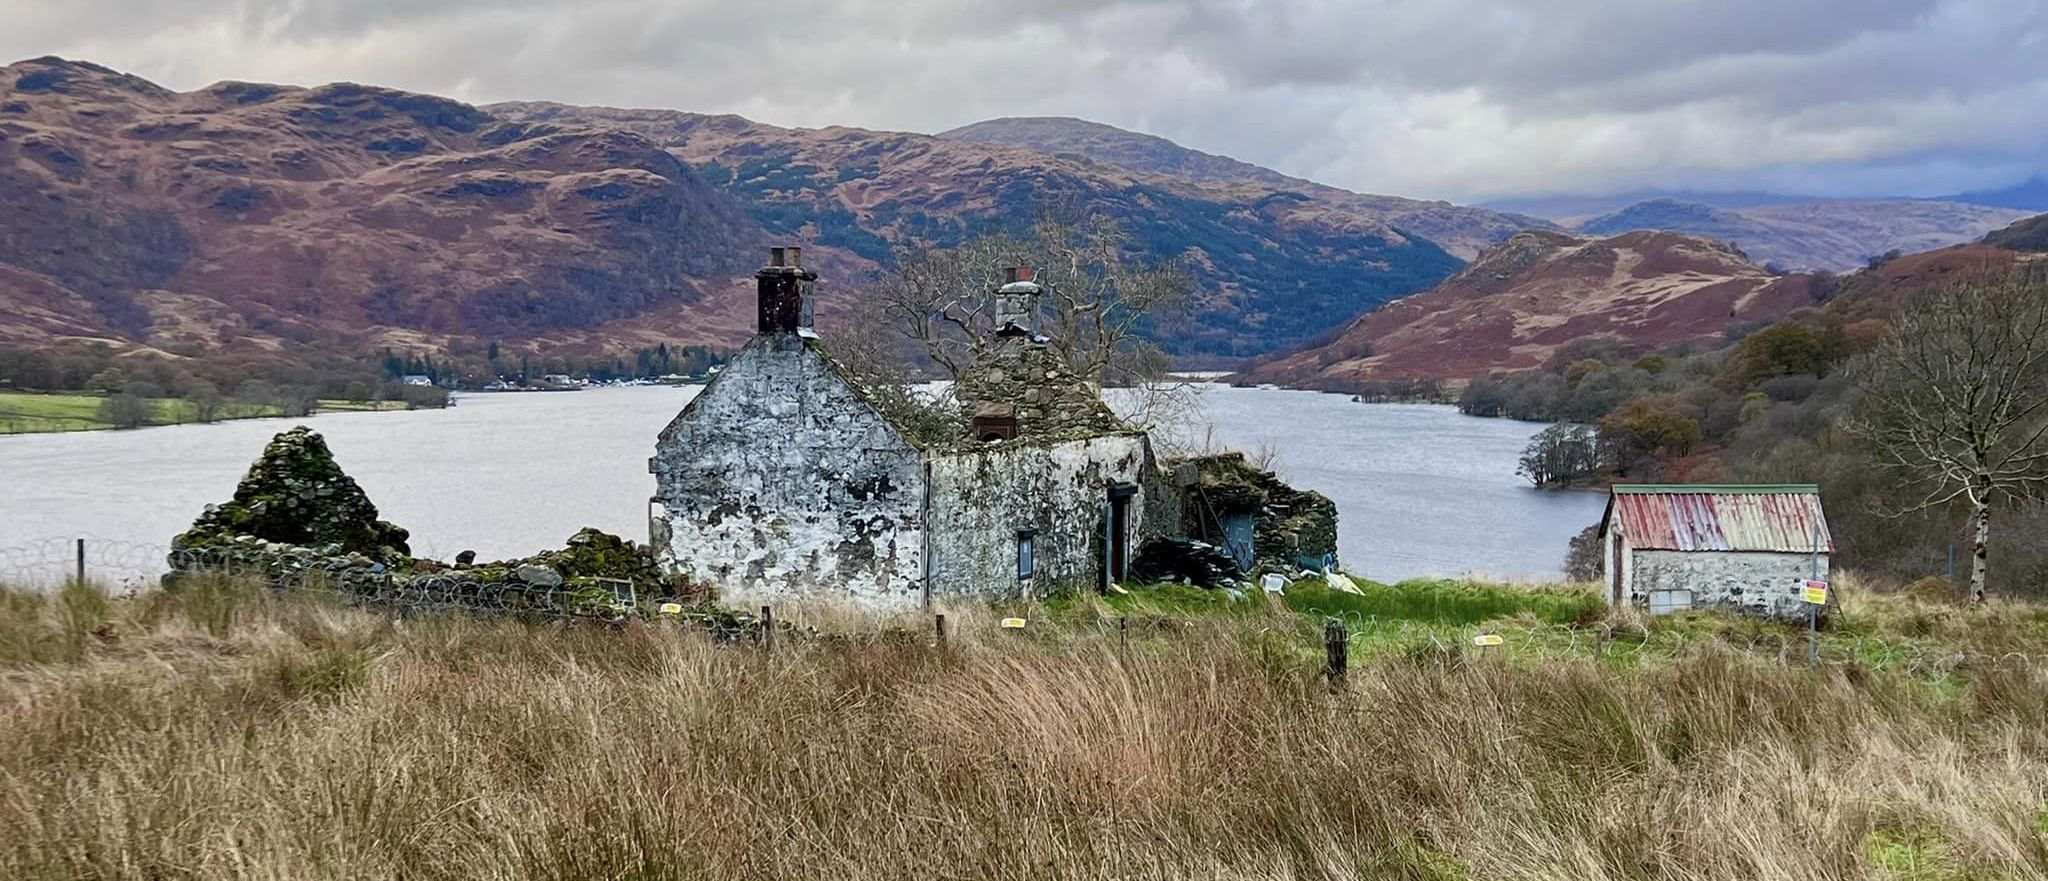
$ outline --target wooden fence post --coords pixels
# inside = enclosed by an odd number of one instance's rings
[[[86,575],[86,541],[83,537],[76,539],[76,581],[82,585],[85,581]]]
[[[946,618],[943,613],[935,614],[935,628],[936,646],[942,653],[947,647],[947,639]]]
[[[1119,620],[1119,650],[1120,662],[1126,665],[1128,664],[1128,616],[1121,616]]]
[[[761,609],[761,645],[765,651],[773,649],[774,627],[774,620],[771,606],[764,605]]]
[[[1326,620],[1324,631],[1326,658],[1325,674],[1333,688],[1342,686],[1347,673],[1349,632],[1339,618],[1331,617]]]

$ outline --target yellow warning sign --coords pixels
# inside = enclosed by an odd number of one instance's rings
[[[1005,629],[1021,629],[1025,627],[1027,622],[1024,618],[1011,617],[1002,619],[999,625]]]
[[[1504,637],[1498,634],[1482,634],[1474,637],[1473,643],[1477,646],[1482,647],[1498,646],[1504,644]]]
[[[1816,580],[1804,580],[1803,585],[1803,598],[1806,603],[1816,605],[1826,605],[1828,601],[1828,594],[1829,586],[1827,582]]]
[[[666,602],[659,605],[658,610],[660,614],[667,615],[677,615],[681,613],[683,609],[679,603],[671,602]]]

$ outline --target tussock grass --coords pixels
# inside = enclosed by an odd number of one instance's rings
[[[1659,664],[1449,663],[1396,653],[1362,663],[1338,693],[1315,676],[1314,621],[1265,608],[1205,616],[1160,616],[1132,633],[1105,632],[1107,609],[952,608],[943,650],[923,617],[888,619],[829,609],[777,609],[778,617],[832,636],[786,639],[770,654],[661,624],[614,629],[458,618],[396,618],[221,584],[110,601],[74,652],[34,648],[79,626],[65,600],[0,592],[0,878],[586,879],[591,878],[1827,879],[2047,877],[2048,676],[2022,668],[1957,670],[1959,698],[1935,699],[1909,679],[1846,665],[1813,673],[1700,642]],[[996,618],[1022,611],[1033,623],[1022,632],[997,629]]]

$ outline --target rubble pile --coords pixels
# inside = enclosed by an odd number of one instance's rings
[[[303,425],[276,435],[238,485],[230,502],[208,506],[188,531],[173,538],[173,549],[247,544],[256,541],[330,550],[337,554],[358,554],[389,565],[409,558],[408,531],[378,518],[378,511],[359,486],[338,467],[322,436]]]

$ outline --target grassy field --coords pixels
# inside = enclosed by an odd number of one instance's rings
[[[114,426],[100,418],[99,409],[105,397],[88,394],[42,394],[0,391],[0,434],[35,433],[108,429]],[[152,399],[155,412],[152,424],[179,424],[197,421],[191,402],[174,398]],[[319,410],[326,411],[405,409],[403,402],[356,402],[336,400],[321,400]],[[224,405],[218,418],[228,419],[271,417],[278,415],[277,408],[232,403]]]
[[[1830,641],[1918,641],[1960,661],[1940,666],[1782,663],[1743,636],[1767,627],[1796,642],[1800,631],[1709,616],[1649,622],[1601,613],[1582,593],[1455,586],[1462,600],[1430,599],[1443,585],[1368,586],[1366,597],[1338,601],[1305,584],[1282,606],[1177,588],[1042,605],[949,609],[947,645],[934,646],[929,618],[882,620],[825,609],[777,609],[798,627],[774,647],[724,646],[669,624],[573,627],[455,618],[397,618],[207,581],[178,592],[112,600],[80,588],[55,596],[0,594],[0,878],[452,879],[829,878],[1974,879],[2048,876],[2048,666],[2009,662],[2048,645],[2048,610],[2010,603],[1980,610],[1900,598],[1857,598]],[[1634,653],[1476,654],[1461,648],[1477,630],[1505,633],[1510,647],[1577,630],[1650,645],[1677,635],[1689,641]],[[1364,608],[1351,676],[1334,691],[1318,675],[1323,614],[1341,601]],[[998,628],[1002,615],[1027,617],[1025,629]]]

